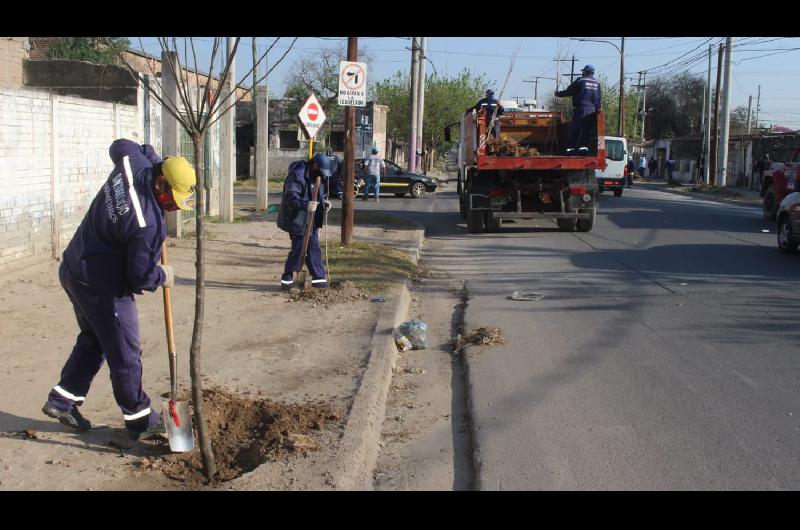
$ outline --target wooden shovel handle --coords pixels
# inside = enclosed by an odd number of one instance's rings
[[[316,212],[307,212],[307,223],[304,238],[303,250],[301,258],[301,266],[298,272],[302,271],[305,262],[311,233],[313,229],[314,218]],[[317,201],[321,177],[317,176],[316,179],[313,200],[315,202]]]
[[[175,399],[176,381],[176,352],[174,342],[172,314],[171,306],[170,291],[169,287],[163,286],[164,312],[167,343],[168,348],[171,388],[173,395],[173,399]],[[162,248],[161,261],[162,265],[167,265],[166,239],[162,244]]]

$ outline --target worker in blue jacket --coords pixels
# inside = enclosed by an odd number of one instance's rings
[[[194,191],[195,171],[183,157],[170,157],[162,161],[150,145],[140,145],[125,138],[112,142],[109,153],[115,167],[95,198],[64,253],[59,270],[59,279],[72,304],[80,330],[75,346],[62,370],[59,382],[52,389],[42,410],[47,415],[74,429],[82,431],[91,429],[91,423],[80,414],[79,407],[84,403],[91,383],[104,361],[108,362],[114,396],[132,438],[145,439],[164,432],[163,421],[143,389],[139,326],[134,294],[155,290],[161,286],[171,287],[175,281],[172,269],[159,263],[166,232],[163,212],[191,208],[187,201]],[[129,158],[134,194],[130,190],[123,163],[125,155]]]
[[[284,290],[290,290],[294,284],[293,273],[300,270],[303,258],[303,243],[309,214],[313,214],[313,228],[309,239],[306,262],[308,269],[312,276],[311,286],[318,288],[328,288],[328,282],[323,264],[317,230],[324,224],[324,214],[330,210],[331,203],[324,199],[327,187],[327,180],[331,175],[331,158],[322,153],[316,153],[311,160],[297,160],[290,165],[284,184],[282,199],[277,222],[279,228],[289,233],[291,241],[291,249],[285,264],[284,272],[281,278],[281,285]],[[321,177],[319,190],[316,201],[312,200],[314,196],[314,188],[317,176]],[[316,208],[320,202],[324,203],[324,208]]]
[[[592,132],[596,130],[595,126],[596,114],[602,109],[600,84],[593,76],[595,67],[587,63],[582,70],[582,76],[574,81],[564,90],[555,92],[556,97],[572,96],[573,110],[572,122],[568,145],[566,150],[568,154],[573,154],[577,148],[577,154],[588,154],[588,145]]]
[[[504,108],[495,97],[493,89],[487,89],[484,98],[481,98],[473,108],[478,111],[485,107],[486,111],[485,118],[485,124],[487,128],[489,127],[493,116],[495,117],[494,123],[492,125],[492,130],[494,138],[497,139],[499,135],[499,117],[503,115],[504,111]],[[468,111],[472,111],[471,107]]]

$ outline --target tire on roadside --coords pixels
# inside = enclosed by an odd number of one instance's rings
[[[590,213],[591,217],[588,219],[577,219],[576,227],[579,232],[588,232],[592,230],[596,217],[596,208],[591,208],[578,210],[581,213]]]
[[[791,220],[788,215],[783,214],[778,221],[777,231],[778,247],[781,252],[786,253],[796,253],[799,245],[799,243],[795,238],[792,229]]]
[[[762,205],[762,209],[764,217],[769,220],[775,220],[777,216],[777,212],[779,207],[774,186],[770,185],[767,189],[764,194]]]
[[[485,231],[490,233],[495,232],[499,232],[501,228],[501,219],[495,216],[491,210],[484,211],[485,216],[484,220],[485,226]]]
[[[618,189],[614,189],[613,192],[615,197],[621,197],[623,194],[623,189],[621,188],[616,188]]]

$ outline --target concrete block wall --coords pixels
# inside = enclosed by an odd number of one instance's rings
[[[54,95],[44,91],[0,89],[0,274],[54,257],[59,257],[112,168],[107,149],[114,139],[124,137],[141,142],[141,124],[136,121],[136,107]]]
[[[30,45],[27,37],[0,37],[0,88],[22,89],[24,83],[23,60],[28,58],[28,54],[30,49]]]

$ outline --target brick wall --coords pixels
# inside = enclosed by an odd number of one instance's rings
[[[141,124],[137,122],[137,107],[55,95],[44,91],[0,89],[0,211],[0,274],[60,255],[69,241],[95,195],[110,172],[111,165],[108,155],[108,147],[115,138],[125,137],[141,142]]]
[[[30,47],[27,37],[0,37],[0,88],[4,88],[19,89],[23,87],[24,78],[23,69],[23,60],[28,59],[28,51]]]

